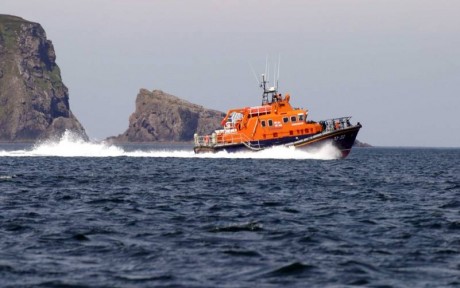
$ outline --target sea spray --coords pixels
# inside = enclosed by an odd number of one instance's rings
[[[278,146],[270,148],[257,152],[247,151],[243,152],[231,153],[226,152],[195,154],[192,149],[159,149],[158,147],[146,146],[133,151],[128,151],[122,147],[104,142],[97,142],[85,141],[77,134],[67,131],[58,139],[51,139],[38,142],[29,149],[5,151],[0,149],[0,157],[103,157],[130,157],[175,158],[213,158],[236,159],[312,159],[327,160],[338,159],[340,156],[340,151],[331,144],[326,144],[311,152],[308,152],[291,147]]]
[[[67,131],[66,131],[59,140],[45,140],[34,145],[33,149],[29,152],[30,156],[47,156],[70,157],[113,157],[124,156],[124,150],[116,146],[103,143],[97,143],[85,141],[77,134]]]

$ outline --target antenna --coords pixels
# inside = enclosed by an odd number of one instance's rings
[[[266,62],[265,71],[264,75],[269,75],[267,74],[268,66],[268,57],[269,57],[267,53],[266,58]]]
[[[250,62],[249,64],[250,66],[254,76],[259,86],[261,86],[261,84],[258,78],[254,68]]]
[[[278,59],[278,68],[277,75],[276,88],[278,91],[278,85],[280,74],[280,54],[277,56],[279,56]]]
[[[260,87],[263,88],[262,105],[266,105],[268,102],[268,91],[266,89],[266,85],[267,81],[265,80],[265,76],[266,75],[262,74],[262,85],[261,83]]]
[[[266,76],[267,82],[268,83],[269,83],[270,75],[270,64],[268,62],[269,62],[269,58],[267,58],[267,69],[268,68]]]

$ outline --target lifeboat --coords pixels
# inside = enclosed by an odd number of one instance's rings
[[[215,130],[211,135],[194,135],[194,153],[205,153],[223,151],[232,152],[245,151],[252,151],[256,152],[274,146],[283,146],[312,151],[325,144],[330,143],[341,151],[341,158],[347,157],[351,150],[359,131],[362,126],[359,122],[355,125],[350,122],[351,117],[342,117],[318,121],[319,122],[308,120],[308,110],[291,107],[289,94],[279,94],[276,87],[267,87],[268,82],[262,74],[262,81],[260,86],[263,90],[261,106],[238,108],[229,110],[221,123],[221,129]]]

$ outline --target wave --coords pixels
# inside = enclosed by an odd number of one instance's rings
[[[178,158],[218,158],[241,159],[314,159],[327,160],[338,159],[340,156],[340,151],[330,144],[326,144],[313,152],[308,152],[296,149],[293,147],[285,147],[281,146],[269,148],[258,152],[247,151],[247,152],[230,153],[223,151],[216,153],[195,154],[192,149],[165,149],[149,147],[131,151],[119,146],[103,142],[84,141],[78,134],[66,131],[60,139],[42,141],[35,144],[30,149],[14,150],[0,150],[0,157],[148,157],[165,158],[169,157]]]

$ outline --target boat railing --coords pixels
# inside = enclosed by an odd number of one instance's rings
[[[248,111],[250,116],[258,116],[267,114],[271,112],[272,108],[270,105],[262,105],[264,106],[250,107]]]
[[[202,136],[198,136],[196,133],[194,136],[194,142],[195,146],[213,146],[213,142],[214,142],[211,136],[209,135]]]
[[[256,150],[260,149],[260,145],[259,141],[251,141],[248,136],[238,133],[230,133],[220,134],[213,133],[210,135],[205,135],[203,136],[195,134],[194,137],[194,142],[195,146],[208,147],[225,146],[235,144],[242,144],[251,149]]]
[[[347,116],[345,117],[333,118],[325,120],[319,121],[318,123],[322,125],[323,129],[322,133],[326,133],[340,130],[348,128],[354,126],[350,121],[351,116]]]

